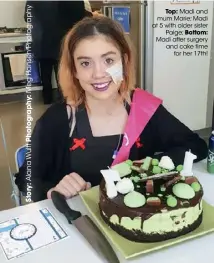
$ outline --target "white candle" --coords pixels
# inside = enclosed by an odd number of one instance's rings
[[[118,194],[116,186],[114,183],[115,182],[106,182],[106,190],[107,196],[111,199],[115,198]]]
[[[193,174],[192,168],[193,166],[193,161],[198,157],[190,152],[192,151],[188,151],[185,153],[185,157],[183,166],[183,170],[181,171],[181,175],[184,176],[192,176]]]
[[[118,172],[112,169],[108,169],[106,170],[102,170],[100,171],[102,174],[106,183],[106,192],[108,197],[110,198],[114,198],[118,195],[117,188],[114,182],[116,181],[120,181],[121,179]]]

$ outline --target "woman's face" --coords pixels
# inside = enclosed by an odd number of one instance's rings
[[[77,46],[74,52],[74,59],[76,70],[76,78],[78,79],[81,86],[85,91],[86,95],[101,100],[105,100],[111,98],[117,94],[121,84],[121,81],[114,83],[114,82],[111,76],[106,70],[117,64],[121,62],[121,57],[120,50],[108,39],[104,35],[99,35],[91,38],[85,39],[80,42]]]

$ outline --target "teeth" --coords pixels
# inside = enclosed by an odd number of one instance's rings
[[[98,84],[93,84],[94,87],[98,88],[102,88],[106,87],[109,83],[110,82],[106,83]]]

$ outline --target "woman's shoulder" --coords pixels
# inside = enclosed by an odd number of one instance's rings
[[[161,105],[163,101],[163,100],[150,92],[141,88],[137,87],[132,91],[131,96],[131,97],[132,102],[135,98],[135,101],[140,103],[144,102],[146,106],[146,104],[156,104]]]
[[[45,111],[37,121],[37,122],[41,123],[45,125],[52,126],[59,124],[61,124],[66,121],[67,121],[68,117],[67,118],[66,102],[56,102],[46,109]]]

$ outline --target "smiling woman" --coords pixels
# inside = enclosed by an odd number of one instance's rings
[[[134,89],[135,83],[134,60],[129,43],[126,40],[122,28],[112,20],[106,17],[93,17],[95,18],[84,19],[74,27],[72,29],[65,38],[62,48],[62,56],[59,71],[59,80],[64,96],[74,103],[77,106],[86,101],[87,96],[95,98],[105,99],[113,97],[119,92],[123,99],[130,100],[130,91]]]
[[[197,156],[196,162],[207,156],[207,147],[205,142],[172,115],[163,107],[160,99],[139,88],[135,89],[135,76],[133,54],[120,25],[109,18],[102,16],[86,18],[79,22],[68,32],[63,41],[59,71],[59,83],[64,97],[64,101],[51,106],[37,122],[32,135],[32,153],[31,164],[32,200],[37,201],[50,197],[52,190],[60,191],[67,199],[94,186],[99,185],[102,179],[102,175],[100,171],[127,159],[136,160],[142,159],[148,156],[159,159],[164,155],[171,157],[176,165],[183,162],[185,152],[189,150]],[[16,183],[21,191],[27,193],[26,166],[26,160],[16,177]]]

